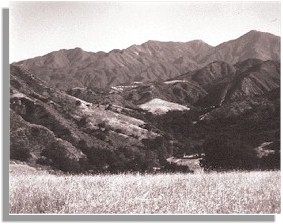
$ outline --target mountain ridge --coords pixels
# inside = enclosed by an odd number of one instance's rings
[[[185,42],[177,42],[169,41],[165,42],[157,41],[148,41],[140,45],[133,45],[125,49],[114,49],[108,53],[100,51],[95,53],[84,51],[80,48],[76,48],[68,50],[64,49],[30,59],[20,61],[12,64],[20,65],[28,69],[47,82],[51,86],[62,89],[78,87],[87,87],[108,88],[113,86],[135,82],[160,81],[174,78],[181,75],[194,70],[199,69],[214,61],[223,61],[233,65],[249,58],[257,58],[263,60],[279,60],[280,56],[280,38],[272,34],[255,31],[252,31],[234,40],[228,41],[214,47],[200,40],[196,40]]]
[[[169,163],[167,159],[173,157],[181,159],[186,155],[200,155],[196,162],[206,170],[280,169],[280,53],[280,38],[270,34],[252,31],[236,39],[212,48],[201,40],[185,43],[149,41],[141,45],[134,45],[122,50],[114,49],[109,52],[86,52],[79,48],[68,50],[64,49],[39,57],[10,65],[10,142],[10,159],[23,161],[31,166],[72,173],[93,173],[155,172],[156,168],[166,172],[192,172],[195,168],[189,165],[185,167]]]

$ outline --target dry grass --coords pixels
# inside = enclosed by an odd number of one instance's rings
[[[59,176],[38,174],[10,175],[10,213],[96,213],[171,213],[169,214],[200,213],[204,214],[213,213],[280,213],[280,171],[271,171],[269,172],[237,172],[225,173],[195,174],[171,174],[141,175],[127,174],[123,175],[71,176]]]

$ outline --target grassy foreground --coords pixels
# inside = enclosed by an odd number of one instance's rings
[[[149,213],[191,214],[226,213],[280,213],[280,171],[270,171],[268,172],[239,172],[200,174],[173,174],[139,175],[130,174],[120,175],[106,175],[88,176],[84,175],[64,176],[58,176],[47,174],[20,174],[10,173],[10,213],[91,213],[95,214],[108,213]]]

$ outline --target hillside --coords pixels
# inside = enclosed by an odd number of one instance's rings
[[[119,169],[133,169],[136,159],[146,153],[141,142],[142,139],[153,139],[161,135],[145,129],[145,121],[122,114],[121,111],[117,111],[114,104],[112,109],[104,105],[91,103],[46,86],[46,84],[29,72],[17,66],[11,66],[11,79],[10,100],[11,122],[11,159],[26,161],[30,164],[34,165],[39,164],[44,166],[48,166],[65,171],[78,172],[85,169],[97,171],[105,169],[114,169],[117,165]],[[151,152],[153,158],[155,158],[154,152]]]
[[[261,95],[279,87],[280,79],[280,65],[279,61],[264,61],[257,59],[250,59],[233,65],[220,61],[213,62],[202,68],[182,75],[170,80],[157,82],[136,82],[130,85],[122,85],[112,87],[108,94],[104,94],[109,101],[111,99],[117,103],[120,102],[121,105],[131,102],[131,106],[144,104],[156,98],[175,103],[192,107],[204,107],[219,106],[224,103],[230,102],[252,96]],[[83,97],[94,95],[98,95],[93,93],[87,93],[87,90],[73,90],[73,92],[80,92],[80,96]]]
[[[244,61],[250,58],[254,58],[259,59],[264,61],[269,60],[280,60],[280,37],[267,33],[253,30],[236,39],[225,42],[213,48],[209,49],[205,56],[198,56],[198,62],[203,64],[207,64],[216,61],[224,61],[230,64],[234,64],[238,62]]]
[[[10,70],[11,160],[19,160],[32,166],[72,173],[83,172],[93,173],[106,172],[152,172],[156,167],[167,171],[182,171],[190,169],[168,163],[167,158],[181,158],[185,155],[199,155],[198,160],[205,169],[271,169],[278,168],[280,163],[280,57],[279,53],[280,38],[266,33],[252,31],[237,39],[226,42],[216,47],[212,47],[199,40],[185,43],[149,41],[141,45],[135,45],[123,50],[113,50],[109,53],[101,52],[86,52],[81,49],[61,50],[39,57],[12,64]]]
[[[197,55],[207,51],[211,46],[201,41],[191,41],[186,43],[172,42],[167,42],[149,41],[141,45],[133,45],[126,49],[122,50],[115,49],[107,53],[103,52],[91,53],[93,52],[86,52],[79,48],[67,50],[61,50],[50,53],[46,55],[22,61],[15,64],[21,65],[38,75],[42,79],[48,82],[51,86],[63,89],[75,87],[82,87],[86,86],[104,88],[111,86],[138,81],[143,81],[164,80],[184,73],[192,69],[198,68],[197,63],[192,59]]]
[[[99,52],[95,53],[83,51],[82,49],[78,48],[67,50],[65,49],[52,52],[46,55],[18,62],[14,64],[20,65],[29,70],[48,83],[49,86],[59,88],[64,90],[77,87],[106,88],[119,85],[128,85],[134,82],[161,81],[174,78],[191,71],[201,68],[214,61],[223,61],[232,65],[239,62],[252,58],[263,60],[279,60],[280,56],[280,38],[271,34],[256,31],[252,31],[234,40],[228,41],[215,47],[210,46],[202,41],[198,40],[186,42],[169,42],[149,41],[140,45],[134,45],[122,50],[115,49],[109,52]]]
[[[249,96],[261,95],[279,87],[280,85],[280,65],[279,61],[264,61],[257,59],[247,59],[247,60],[231,65],[225,62],[221,62],[219,61],[211,63],[201,69],[177,77],[176,79],[192,81],[197,84],[206,91],[207,94],[202,98],[197,101],[195,105],[206,107],[215,106],[219,106],[225,102],[232,101]]]
[[[150,112],[154,114],[165,114],[169,111],[178,111],[189,110],[189,108],[178,104],[166,101],[156,98],[155,98],[146,103],[139,105],[139,107]]]

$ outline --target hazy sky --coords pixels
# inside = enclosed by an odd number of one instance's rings
[[[280,2],[179,2],[10,2],[10,62],[13,62],[45,54],[55,50],[79,47],[87,51],[107,51],[126,48],[133,44],[140,44],[148,40],[171,41],[180,41],[184,42],[196,39],[201,39],[209,44],[214,46],[228,40],[237,38],[250,30],[257,30],[280,35]]]

